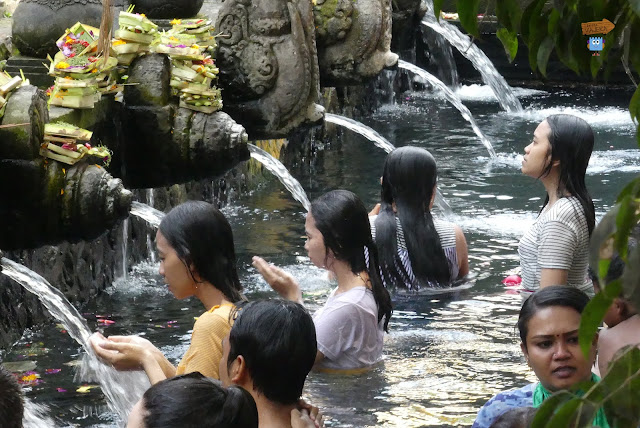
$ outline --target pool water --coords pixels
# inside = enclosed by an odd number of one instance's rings
[[[309,377],[304,396],[324,410],[330,427],[442,427],[470,425],[480,407],[498,391],[521,386],[535,379],[522,358],[515,328],[521,298],[501,283],[502,279],[518,270],[517,242],[539,211],[544,195],[544,186],[519,172],[523,151],[538,123],[550,114],[566,112],[584,117],[595,130],[596,144],[586,179],[599,218],[610,208],[623,185],[640,172],[640,155],[635,138],[635,129],[627,109],[632,92],[621,90],[535,90],[516,88],[516,92],[525,109],[522,113],[503,113],[486,86],[470,85],[457,90],[499,155],[492,160],[458,111],[433,94],[418,92],[406,93],[398,104],[385,106],[363,121],[397,146],[412,145],[428,148],[438,161],[439,177],[438,186],[455,213],[449,218],[461,226],[467,237],[473,287],[464,293],[443,299],[425,298],[397,302],[385,341],[385,362],[368,373],[344,377],[313,373]],[[231,202],[224,210],[234,230],[241,278],[250,299],[276,296],[250,265],[252,255],[260,255],[298,277],[311,311],[322,304],[332,289],[323,271],[312,266],[304,250],[304,211],[275,179],[267,178],[258,189]],[[196,298],[179,302],[171,296],[153,264],[141,264],[82,311],[92,328],[111,334],[143,334],[177,362],[188,346],[194,318],[204,310]],[[29,369],[41,377],[26,387],[32,403],[48,405],[47,417],[54,418],[56,426],[117,426],[98,387],[74,380],[75,366],[82,350],[59,326],[54,325],[27,333],[4,359],[19,370]],[[356,192],[371,208],[377,201],[385,153],[358,135],[343,131],[338,141],[324,144],[309,168],[297,167],[291,171],[312,199],[331,189],[344,188]]]

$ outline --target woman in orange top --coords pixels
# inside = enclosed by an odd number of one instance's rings
[[[198,371],[208,377],[219,378],[218,369],[222,353],[222,340],[230,331],[230,313],[236,302],[242,299],[241,293],[242,289],[236,269],[236,260],[231,227],[223,214],[210,204],[200,201],[189,201],[174,208],[163,218],[156,236],[156,243],[160,259],[159,273],[163,276],[174,296],[179,299],[196,296],[207,310],[197,320],[194,326],[190,346],[177,367],[173,366],[162,353],[149,340],[136,336],[112,336],[105,338],[98,334],[92,338],[91,343],[96,354],[119,370],[144,369],[152,384],[177,375]]]

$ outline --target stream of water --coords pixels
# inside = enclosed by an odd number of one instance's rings
[[[443,19],[437,20],[434,14],[433,0],[426,0],[427,10],[423,18],[422,24],[425,25],[441,35],[465,57],[472,63],[474,67],[481,75],[484,82],[492,89],[495,96],[505,111],[510,112],[518,112],[523,110],[520,102],[513,92],[511,88],[482,50],[475,45],[472,40],[455,26],[447,22]]]

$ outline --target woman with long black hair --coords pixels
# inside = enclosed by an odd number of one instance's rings
[[[538,289],[551,285],[571,285],[592,296],[594,292],[592,283],[587,273],[588,267],[589,240],[595,225],[595,209],[585,183],[586,171],[594,144],[594,134],[588,123],[582,119],[571,115],[561,114],[550,116],[540,123],[534,132],[533,141],[526,147],[522,167],[522,173],[543,182],[546,192],[546,198],[538,217],[520,241],[519,249],[522,283],[524,289],[523,298]]]
[[[313,201],[305,223],[306,240],[305,247],[313,264],[331,272],[337,280],[338,286],[330,295],[325,305],[316,312],[313,317],[316,330],[318,350],[315,364],[316,368],[341,370],[365,368],[378,362],[382,359],[383,336],[388,327],[392,311],[391,299],[380,278],[377,251],[372,238],[365,206],[354,193],[344,190],[335,190],[327,193]],[[291,275],[256,256],[252,262],[266,280],[283,298],[303,304],[300,287]]]
[[[371,224],[372,230],[379,254],[382,277],[385,284],[399,289],[418,290],[425,288],[447,287],[454,281],[465,276],[469,270],[466,239],[460,227],[452,223],[434,218],[431,213],[436,193],[437,171],[435,159],[426,149],[409,146],[405,146],[394,150],[387,156],[381,181],[381,203],[372,211]]]

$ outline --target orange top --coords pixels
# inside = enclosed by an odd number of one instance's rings
[[[222,357],[222,341],[228,334],[231,328],[230,317],[230,313],[235,305],[228,303],[215,306],[208,311],[202,314],[195,322],[192,334],[190,346],[180,362],[176,370],[176,375],[194,372],[199,372],[205,376],[219,379],[219,364]]]

